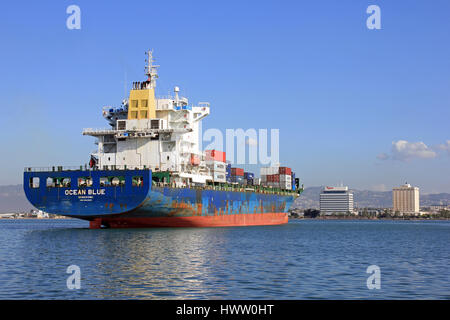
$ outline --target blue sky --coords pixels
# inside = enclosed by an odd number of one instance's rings
[[[119,105],[124,96],[124,82],[143,80],[144,51],[152,47],[159,68],[158,94],[164,95],[176,85],[192,102],[207,101],[211,102],[211,114],[204,122],[204,128],[280,128],[280,160],[295,170],[305,186],[330,185],[342,182],[356,189],[388,190],[406,181],[421,188],[423,193],[450,192],[450,66],[450,1],[236,1],[29,1],[3,3],[0,13],[0,36],[3,44],[0,51],[2,115],[0,123],[4,136],[1,143],[0,185],[21,183],[23,166],[76,165],[86,163],[95,147],[93,138],[80,135],[82,128],[107,126],[101,115],[102,105]],[[381,7],[381,30],[368,30],[366,8],[372,3]],[[81,7],[81,30],[68,30],[66,9],[71,3]]]

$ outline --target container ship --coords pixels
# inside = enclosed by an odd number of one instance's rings
[[[128,98],[122,101],[119,107],[104,107],[101,113],[110,126],[104,129],[83,129],[83,135],[95,137],[98,149],[90,155],[90,163],[77,167],[67,167],[57,166],[45,168],[26,167],[24,171],[24,191],[31,204],[38,209],[48,213],[88,220],[91,228],[184,227],[209,227],[272,225],[288,223],[288,209],[303,190],[291,168],[278,166],[261,168],[260,177],[227,163],[225,152],[218,150],[199,150],[199,132],[201,121],[210,114],[210,104],[202,101],[196,105],[190,104],[187,98],[179,96],[179,87],[174,87],[174,94],[167,97],[156,98],[155,93],[158,66],[154,65],[152,52],[148,50],[145,69],[146,81],[133,82]]]

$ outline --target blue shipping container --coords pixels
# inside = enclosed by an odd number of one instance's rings
[[[244,184],[244,180],[243,176],[232,176],[230,177],[231,181],[232,182],[242,184]]]
[[[244,178],[247,179],[254,179],[254,173],[248,172],[244,172]]]

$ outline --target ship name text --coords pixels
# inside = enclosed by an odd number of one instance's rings
[[[65,190],[65,195],[88,195],[105,195],[105,189],[76,189],[72,190]]]

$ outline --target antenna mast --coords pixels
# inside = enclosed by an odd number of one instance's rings
[[[146,62],[145,71],[146,76],[147,74],[148,80],[146,81],[150,82],[150,87],[155,89],[156,85],[156,79],[158,78],[157,69],[160,65],[153,65],[154,60],[153,59],[153,50],[148,50],[146,53],[147,57],[145,61]]]

